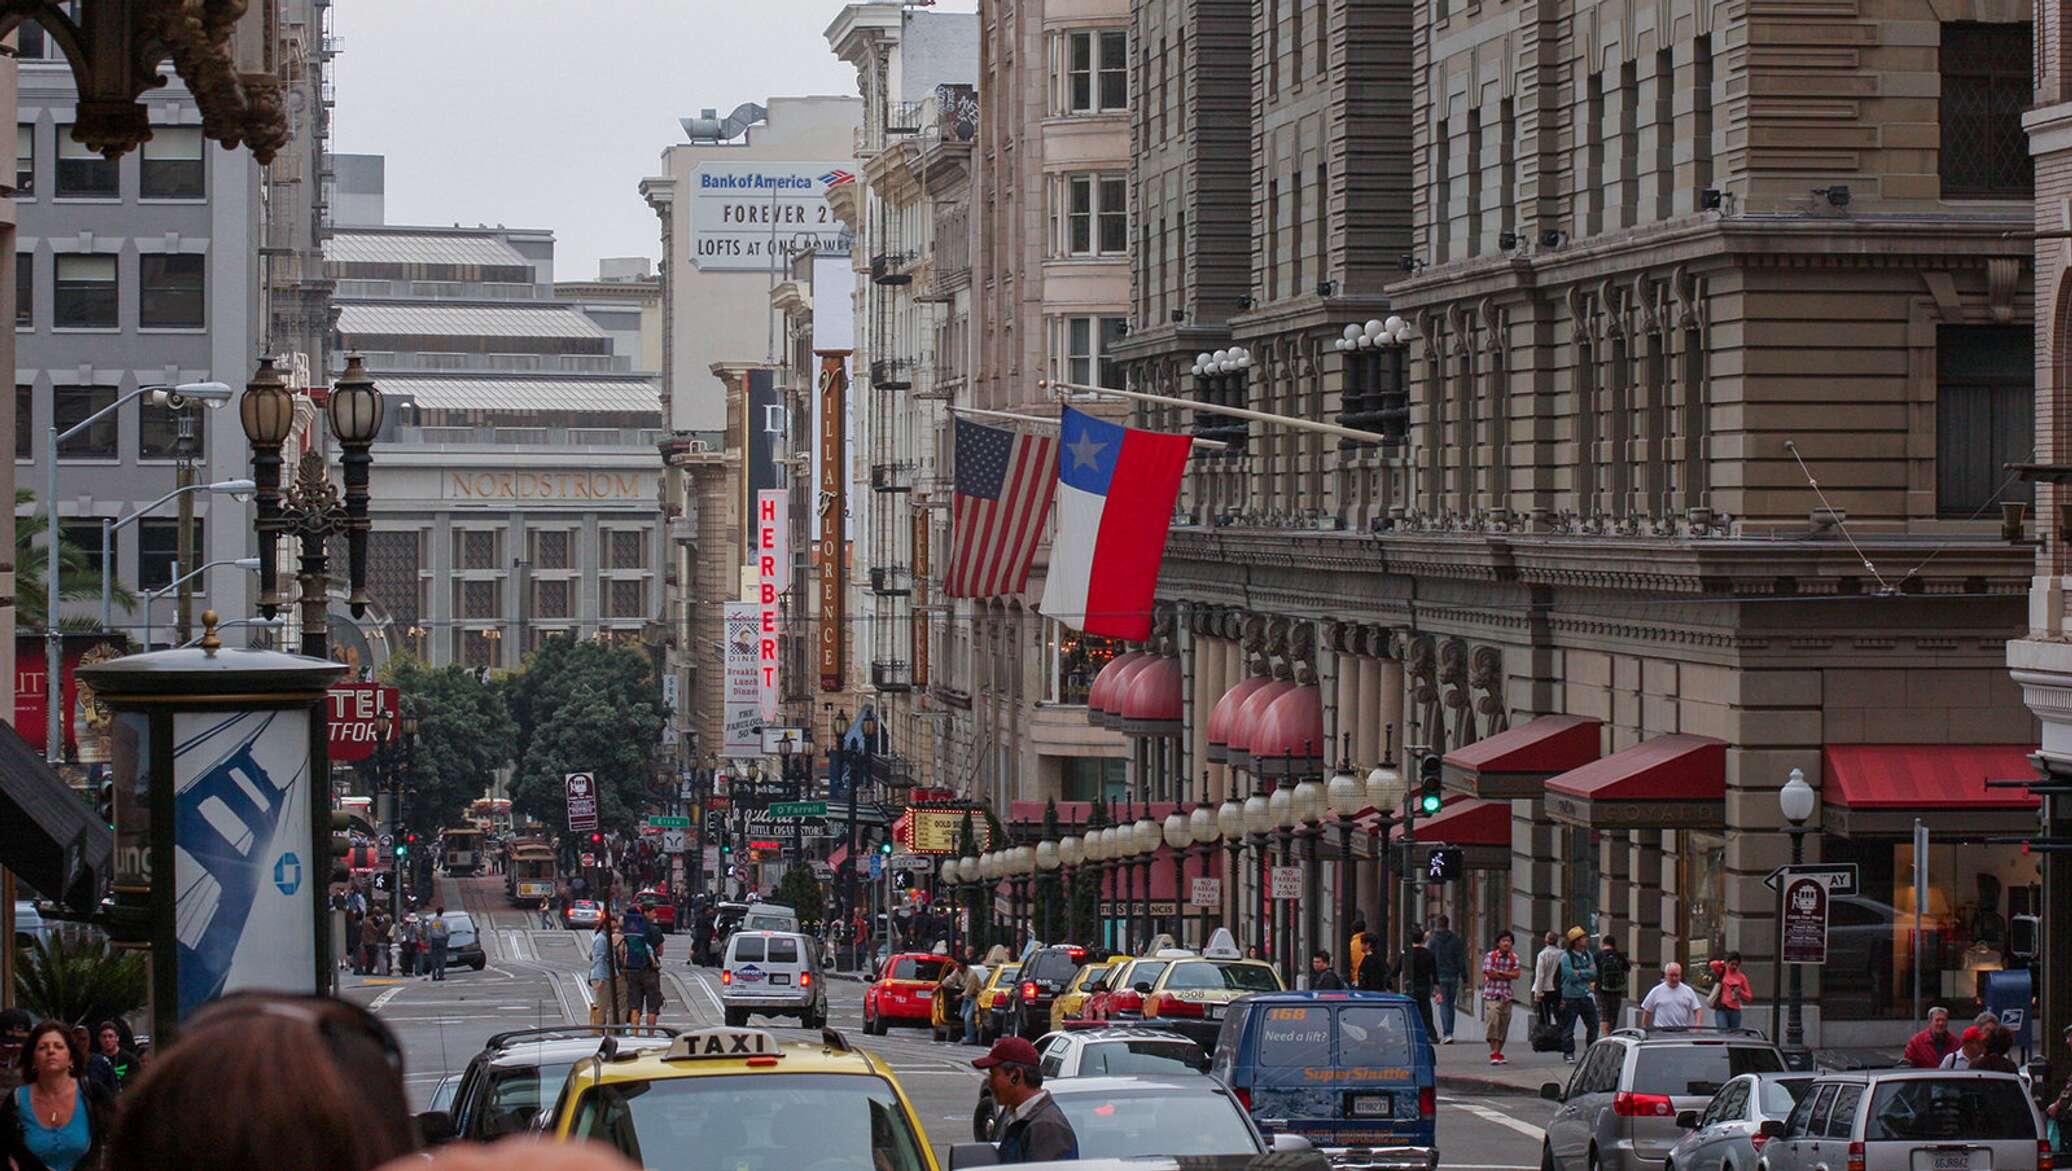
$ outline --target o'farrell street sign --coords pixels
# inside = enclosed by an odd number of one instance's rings
[[[826,801],[775,802],[768,807],[769,814],[773,817],[827,817],[828,809]]]
[[[1853,896],[1859,894],[1859,871],[1856,863],[1820,863],[1778,867],[1764,878],[1765,886],[1774,891],[1779,889],[1781,883],[1790,878],[1805,877],[1815,879],[1824,885],[1829,896]]]

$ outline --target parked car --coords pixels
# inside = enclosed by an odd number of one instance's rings
[[[1245,996],[1228,1005],[1211,1056],[1210,1075],[1231,1088],[1262,1129],[1301,1137],[1341,1166],[1432,1171],[1439,1159],[1436,1129],[1436,1075],[1433,1052],[1414,1001],[1393,993],[1350,991],[1290,991]]]
[[[743,1028],[751,1014],[796,1016],[803,1028],[824,1028],[827,1021],[827,997],[817,941],[803,934],[743,930],[730,938],[721,973],[721,1002],[729,1028]]]
[[[1272,1151],[1310,1150],[1309,1143],[1289,1134],[1269,1141],[1230,1089],[1211,1078],[1196,1076],[1172,1077],[1075,1077],[1044,1085],[1075,1131],[1080,1159],[1132,1159],[1148,1157],[1257,1155]],[[948,1169],[998,1164],[998,1153],[990,1142],[952,1145]]]
[[[792,907],[769,903],[749,904],[741,920],[740,929],[752,931],[772,931],[798,933],[800,929],[797,914]]]
[[[2053,1158],[2041,1118],[2018,1076],[1991,1072],[1901,1069],[1824,1076],[1817,1079],[1784,1120],[1761,1123],[1761,1132],[1768,1136],[1757,1171],[1821,1171],[1845,1167],[1853,1171],[2051,1171]]]
[[[889,956],[879,968],[876,979],[866,988],[864,999],[864,1030],[867,1035],[884,1035],[891,1024],[926,1027],[930,1025],[934,991],[951,961],[948,957],[929,953],[902,953]]]
[[[1049,1026],[1052,1031],[1063,1028],[1066,1021],[1076,1019],[1104,975],[1113,968],[1115,960],[1086,963],[1080,967],[1064,989],[1052,1002]]]
[[[657,889],[650,888],[639,891],[634,897],[632,905],[665,933],[675,933],[677,919],[676,906],[667,894]]]
[[[1142,1017],[1143,997],[1176,956],[1159,955],[1151,957],[1126,957],[1117,961],[1088,1000],[1078,1019],[1091,1020],[1134,1020]],[[1191,952],[1179,956],[1192,956]]]
[[[1669,1152],[1662,1171],[1753,1171],[1767,1138],[1759,1132],[1762,1122],[1786,1117],[1814,1080],[1809,1074],[1750,1074],[1730,1079],[1701,1111],[1684,1111],[1678,1115],[1677,1124],[1687,1132]]]
[[[1087,949],[1078,945],[1053,945],[1034,952],[1023,963],[1018,977],[1019,987],[1008,1012],[1006,1033],[1033,1039],[1046,1031],[1053,1003],[1066,989],[1088,957]]]
[[[449,933],[448,950],[448,966],[465,966],[479,972],[486,967],[486,956],[480,940],[477,927],[469,913],[462,911],[449,911],[444,916]]]
[[[510,1031],[491,1036],[462,1072],[448,1111],[428,1110],[416,1116],[422,1132],[429,1142],[455,1141],[485,1142],[506,1135],[530,1132],[544,1105],[555,1100],[569,1069],[579,1060],[594,1055],[607,1032],[616,1036],[622,1052],[666,1048],[678,1031],[662,1027],[566,1025]]]
[[[1786,1067],[1781,1051],[1753,1029],[1626,1029],[1616,1030],[1590,1047],[1581,1057],[1566,1084],[1544,1083],[1540,1096],[1560,1104],[1546,1127],[1542,1163],[1543,1171],[1654,1171],[1684,1135],[1676,1120],[1685,1111],[1702,1110],[1726,1083],[1741,1075],[1783,1072]]]
[[[570,929],[595,929],[599,924],[602,913],[599,904],[591,900],[580,899],[572,900],[563,910],[563,926]]]
[[[1175,959],[1152,981],[1150,990],[1142,995],[1141,1015],[1145,1019],[1167,1022],[1207,1050],[1215,1043],[1227,1005],[1244,996],[1286,990],[1277,969],[1267,961],[1243,959],[1232,942],[1223,948],[1212,946],[1200,957]]]
[[[1035,1042],[1046,1087],[1058,1079],[1086,1076],[1184,1076],[1208,1071],[1207,1054],[1192,1041],[1171,1031],[1139,1027],[1106,1027],[1050,1033]],[[997,1110],[989,1086],[982,1082],[973,1121],[973,1133],[975,1141],[993,1141]]]

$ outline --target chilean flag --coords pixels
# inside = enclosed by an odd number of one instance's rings
[[[1040,612],[1087,633],[1140,641],[1150,637],[1152,604],[1168,530],[1192,438],[1123,427],[1068,408],[1062,411],[1055,504],[1058,527],[1051,551]]]

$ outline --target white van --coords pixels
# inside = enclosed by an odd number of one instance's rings
[[[810,937],[793,932],[742,930],[730,937],[721,974],[721,1000],[727,1026],[737,1028],[744,1026],[752,1013],[768,1016],[796,1016],[804,1028],[823,1028],[827,1021],[827,996],[817,943]]]
[[[799,931],[797,915],[793,908],[771,903],[754,903],[747,906],[739,927],[739,931],[767,931],[795,933]]]

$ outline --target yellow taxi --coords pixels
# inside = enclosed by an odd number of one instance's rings
[[[1013,993],[1020,968],[1020,964],[995,964],[978,994],[975,1016],[981,1044],[989,1045],[1001,1035],[1007,1017],[1008,997]]]
[[[691,1151],[699,1152],[699,1165],[737,1171],[790,1171],[817,1166],[869,1167],[872,1171],[940,1171],[918,1116],[887,1065],[826,1029],[819,1041],[781,1042],[765,1029],[711,1028],[683,1033],[664,1050],[639,1053],[618,1049],[615,1037],[605,1036],[597,1054],[573,1065],[544,1127],[558,1141],[601,1141],[642,1166],[680,1168]]]
[[[1227,931],[1219,929],[1201,954],[1175,958],[1157,975],[1143,1001],[1142,1014],[1146,1020],[1159,1020],[1207,1047],[1214,1044],[1227,1004],[1243,996],[1287,990],[1276,967],[1263,960],[1244,959]]]
[[[1053,1001],[1050,1013],[1050,1030],[1055,1031],[1062,1029],[1066,1020],[1074,1019],[1092,994],[1093,987],[1113,965],[1113,960],[1084,964],[1068,982],[1066,988]]]

